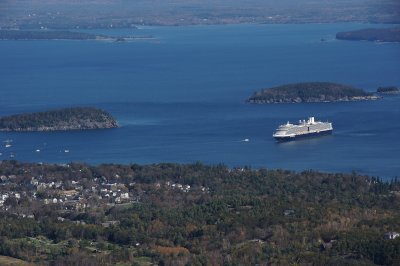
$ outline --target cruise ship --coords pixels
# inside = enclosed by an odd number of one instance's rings
[[[308,121],[304,120],[299,120],[299,124],[295,125],[288,122],[285,124],[279,126],[273,136],[277,141],[287,141],[294,140],[300,138],[313,136],[326,134],[330,134],[333,130],[332,123],[328,122],[315,121],[315,117],[309,117]]]

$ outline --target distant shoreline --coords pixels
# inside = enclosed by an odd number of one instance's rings
[[[247,102],[253,104],[266,104],[295,103],[318,103],[341,102],[375,100],[379,99],[380,97],[364,91],[363,90],[346,85],[327,82],[306,82],[302,83],[295,83],[264,89],[255,93],[247,99]]]
[[[107,41],[122,42],[129,41],[140,40],[147,39],[145,40],[153,39],[153,36],[140,36],[136,37],[132,36],[111,36],[100,34],[95,34],[83,32],[79,32],[66,30],[67,31],[55,30],[0,30],[0,40],[11,41],[38,41],[42,40],[77,41],[83,41],[87,40],[94,41]]]
[[[365,97],[354,97],[350,99],[346,98],[339,99],[330,101],[320,101],[302,102],[261,102],[263,101],[250,102],[248,103],[255,104],[287,104],[306,103],[330,103],[345,102],[349,102],[368,101],[373,101],[381,99],[381,97],[377,96],[367,96]]]

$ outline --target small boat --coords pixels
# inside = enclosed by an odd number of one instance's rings
[[[243,139],[242,142],[247,142],[251,141],[247,138],[245,139]]]
[[[41,150],[40,149],[36,149],[36,152],[40,152]]]
[[[6,139],[8,140],[2,141],[5,143],[5,147],[8,148],[12,146],[11,143],[14,141],[10,139]]]
[[[69,150],[67,148],[65,151],[64,149],[64,153],[69,153]]]

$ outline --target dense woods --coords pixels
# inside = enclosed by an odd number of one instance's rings
[[[290,103],[313,102],[324,102],[341,101],[362,100],[375,99],[376,97],[371,94],[360,89],[345,85],[326,82],[307,82],[305,83],[298,83],[269,88],[256,92],[247,100],[250,103]]]
[[[11,196],[6,200],[0,214],[0,255],[9,256],[31,262],[54,265],[147,265],[154,263],[161,265],[385,265],[398,265],[400,261],[400,237],[386,240],[385,232],[400,232],[400,182],[396,179],[386,182],[376,177],[367,177],[353,174],[331,174],[308,171],[297,173],[293,171],[243,168],[229,169],[223,165],[207,166],[199,163],[187,165],[171,164],[137,165],[115,165],[111,164],[95,166],[78,163],[65,165],[27,164],[14,161],[3,161],[0,165],[0,195],[9,192]],[[120,204],[104,204],[96,192],[109,184],[136,197],[132,202]],[[80,192],[78,201],[85,202],[86,207],[78,210],[67,209],[65,203],[45,203],[45,198],[56,198],[75,190]]]
[[[65,130],[88,129],[111,128],[118,127],[116,120],[108,113],[100,109],[88,107],[76,107],[72,108],[67,108],[42,112],[21,114],[3,117],[0,118],[0,131],[42,131]]]

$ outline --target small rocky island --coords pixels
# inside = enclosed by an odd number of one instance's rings
[[[297,103],[326,102],[350,101],[373,100],[380,98],[370,93],[364,91],[364,90],[345,85],[335,83],[323,82],[308,82],[304,83],[298,83],[290,84],[264,89],[253,94],[246,102],[259,104],[280,103]]]
[[[13,115],[0,118],[0,131],[55,131],[78,130],[100,129],[113,128],[118,127],[118,123],[110,114],[103,110],[90,107],[75,107],[73,108],[67,108],[42,112]]]
[[[396,27],[398,28],[371,28],[352,31],[346,32],[340,32],[336,34],[336,38],[342,40],[353,40],[358,41],[362,40],[366,41],[389,42],[400,42],[400,27]]]

